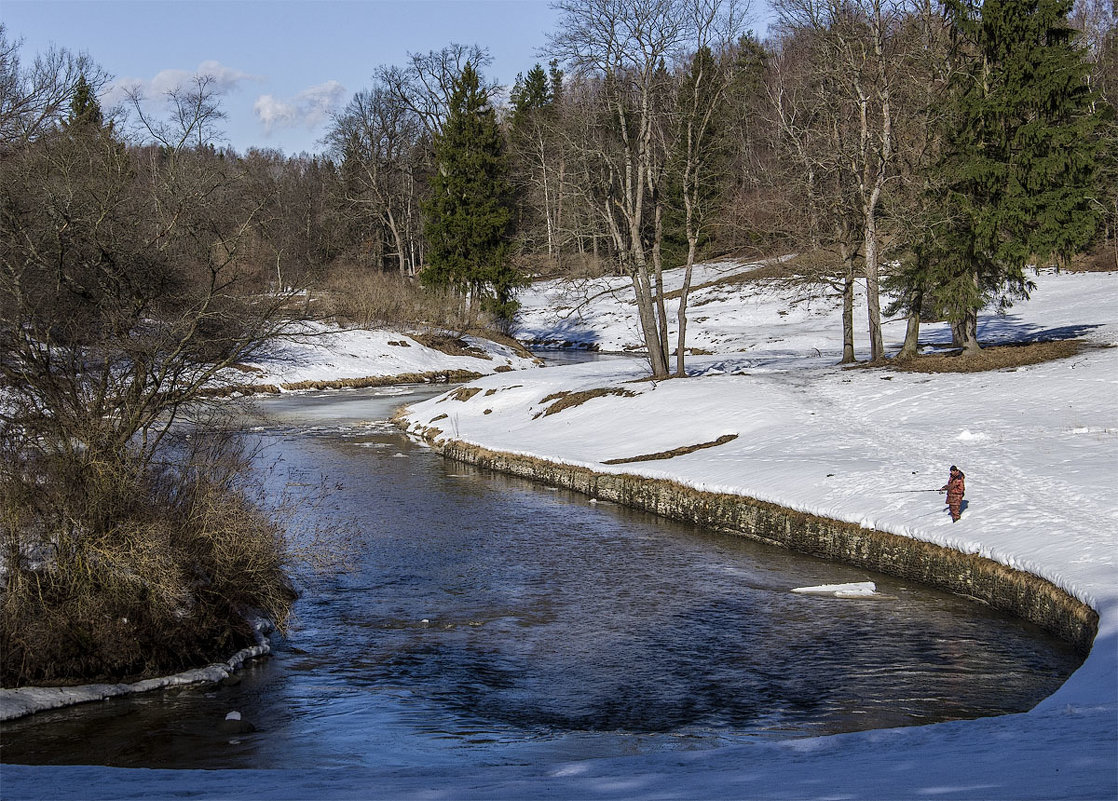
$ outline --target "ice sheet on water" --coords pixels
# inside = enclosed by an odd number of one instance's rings
[[[807,587],[793,588],[792,592],[801,594],[824,595],[840,598],[858,598],[876,595],[876,584],[871,581],[839,584],[821,585]]]

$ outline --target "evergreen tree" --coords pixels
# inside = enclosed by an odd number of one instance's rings
[[[529,72],[526,78],[518,74],[516,82],[510,96],[513,111],[512,119],[513,128],[518,127],[524,117],[536,109],[540,109],[550,106],[554,100],[552,84],[541,65],[537,63]]]
[[[1095,165],[1102,145],[1088,81],[1089,66],[1067,21],[1072,0],[986,0],[978,8],[969,0],[949,0],[955,31],[972,46],[968,66],[960,71],[953,98],[953,115],[946,136],[942,168],[944,225],[941,252],[931,275],[936,309],[952,322],[957,343],[969,351],[977,350],[976,313],[993,299],[1007,307],[1014,298],[1027,298],[1031,285],[1024,271],[1030,262],[1064,261],[1087,246],[1099,222],[1098,208],[1091,203],[1096,178]]]
[[[81,74],[75,85],[71,102],[70,113],[65,123],[68,128],[83,127],[98,129],[103,126],[103,115],[98,101],[84,74]]]
[[[424,205],[426,238],[428,243],[427,264],[420,277],[426,285],[450,287],[505,322],[515,313],[514,291],[523,281],[509,260],[513,212],[503,136],[472,64],[467,63],[454,85],[447,121],[433,141],[436,169],[431,179],[431,195]]]

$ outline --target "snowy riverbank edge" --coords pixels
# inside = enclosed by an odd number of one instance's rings
[[[197,684],[216,684],[229,678],[249,660],[267,655],[271,652],[270,642],[261,631],[271,625],[259,620],[255,625],[256,645],[243,648],[227,660],[163,677],[157,677],[136,682],[101,683],[73,686],[27,687],[0,690],[0,722],[11,720],[48,710],[132,694]]]
[[[600,466],[601,459],[715,440],[724,433],[740,433],[735,450],[711,449],[671,460],[647,472],[680,478],[703,466],[705,488],[743,491],[794,507],[809,506],[828,516],[940,541],[965,553],[979,553],[1043,577],[1087,602],[1100,613],[1099,634],[1088,660],[1058,692],[1026,714],[779,742],[749,742],[708,751],[660,753],[613,759],[585,759],[560,765],[362,766],[338,770],[184,771],[4,765],[0,771],[0,791],[5,799],[56,798],[125,799],[181,797],[266,799],[719,798],[794,799],[1112,799],[1118,795],[1118,595],[1114,558],[1118,527],[1115,444],[1118,374],[1118,275],[1043,276],[1033,300],[1007,317],[984,320],[984,339],[1003,332],[1083,332],[1095,347],[1072,359],[1013,371],[941,378],[875,372],[834,369],[834,314],[809,308],[787,310],[784,299],[728,300],[743,313],[721,329],[744,353],[695,360],[703,382],[665,382],[633,399],[602,397],[561,413],[534,419],[546,394],[627,382],[640,370],[615,363],[534,371],[528,388],[523,373],[480,380],[477,394],[465,401],[434,400],[412,410],[412,419],[430,426],[432,417],[449,414],[443,428],[484,447]],[[905,480],[942,484],[945,464],[955,460],[967,470],[971,507],[954,527],[928,495],[902,494]],[[601,328],[589,333],[605,346],[623,335]],[[787,368],[788,358],[813,370],[814,379]],[[885,331],[893,348],[900,334],[894,325]],[[685,386],[704,389],[696,396],[677,396]],[[833,464],[834,482],[817,468]],[[745,352],[748,342],[768,343]]]

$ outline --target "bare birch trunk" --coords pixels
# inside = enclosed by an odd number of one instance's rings
[[[652,246],[652,252],[653,270],[655,282],[655,303],[658,326],[658,338],[664,366],[664,374],[667,375],[670,358],[668,346],[669,338],[667,317],[664,294],[662,252],[662,204],[657,200],[654,207],[654,238]]]
[[[842,297],[843,301],[842,312],[843,350],[840,364],[850,364],[856,361],[854,343],[853,321],[854,317],[854,253],[844,245],[841,249],[844,268]]]

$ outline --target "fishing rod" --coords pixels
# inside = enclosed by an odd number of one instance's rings
[[[940,492],[945,490],[938,489],[915,489],[905,490],[889,491],[885,494],[917,493],[928,492]]]

